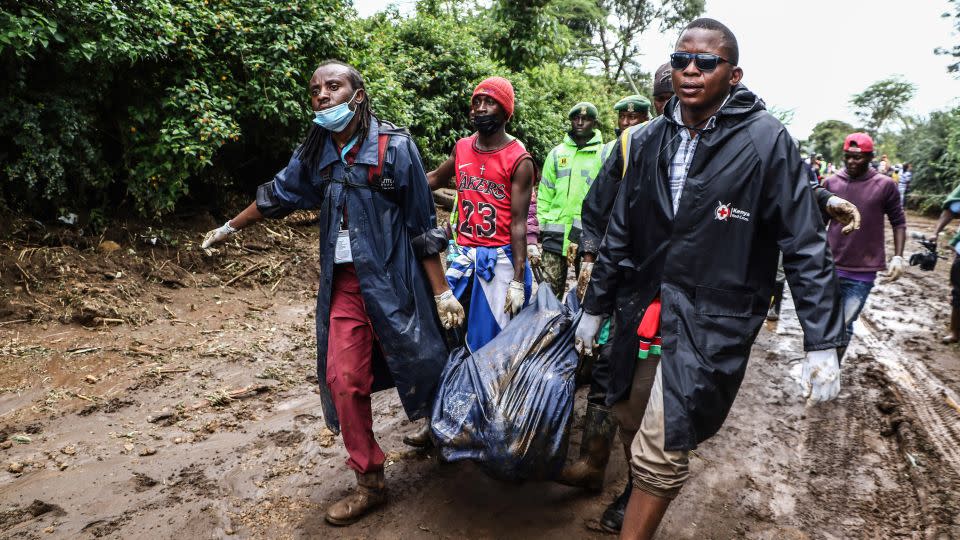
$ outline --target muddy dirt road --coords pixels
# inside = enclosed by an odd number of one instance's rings
[[[313,312],[316,282],[316,230],[302,214],[246,232],[213,257],[198,252],[197,241],[214,220],[184,223],[182,229],[108,231],[103,238],[81,238],[72,231],[19,222],[0,244],[0,538],[607,538],[591,522],[624,486],[627,465],[615,454],[604,493],[596,496],[550,483],[506,484],[488,478],[472,464],[439,464],[431,454],[409,450],[400,439],[414,429],[391,391],[374,396],[375,428],[388,457],[386,473],[392,500],[384,510],[345,530],[324,524],[323,510],[353,486],[340,440],[324,429],[316,391]],[[793,378],[802,357],[801,331],[789,301],[778,324],[769,323],[758,339],[743,387],[723,430],[694,453],[691,479],[661,527],[660,538],[960,538],[960,351],[938,343],[948,315],[948,259],[928,274],[914,268],[897,283],[876,286],[845,362],[841,398],[827,406],[805,409]],[[911,228],[930,232],[933,222],[911,215]]]

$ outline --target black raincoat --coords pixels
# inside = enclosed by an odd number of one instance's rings
[[[344,168],[332,139],[328,136],[317,166],[310,167],[301,162],[295,153],[286,168],[258,190],[257,205],[266,217],[278,217],[296,209],[319,209],[320,277],[316,311],[317,369],[324,419],[330,429],[339,432],[339,422],[326,379],[326,367],[334,254],[343,209],[347,210],[352,255],[366,311],[381,347],[374,347],[374,392],[395,386],[409,419],[418,419],[427,414],[448,354],[430,287],[419,260],[444,250],[447,238],[436,226],[435,208],[417,147],[407,132],[374,118],[352,166]],[[382,132],[391,134],[384,156],[381,179],[375,187],[369,184],[368,169],[378,164],[378,136]]]
[[[692,449],[719,430],[736,396],[752,346],[765,317],[775,278],[779,249],[804,333],[804,350],[837,348],[847,343],[836,278],[823,221],[798,152],[784,126],[766,112],[762,101],[742,85],[737,85],[709,128],[703,130],[674,217],[667,168],[678,145],[680,126],[671,119],[678,99],[670,100],[664,114],[632,135],[627,174],[619,188],[583,306],[589,314],[614,314],[617,329],[613,342],[608,404],[627,399],[638,349],[637,328],[645,308],[659,294],[662,302],[661,329],[663,340],[661,365],[666,433],[665,448],[671,450]]]

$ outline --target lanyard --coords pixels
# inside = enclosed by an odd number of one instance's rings
[[[347,163],[345,157],[356,143],[360,134],[355,134],[344,147],[340,152],[340,160],[346,167]]]

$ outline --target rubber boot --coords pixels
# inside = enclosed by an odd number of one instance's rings
[[[385,504],[387,500],[387,490],[385,485],[384,472],[382,470],[362,474],[357,472],[357,487],[355,491],[334,504],[328,509],[325,517],[328,522],[334,525],[341,526],[349,525],[357,521],[371,511]]]
[[[960,309],[954,306],[951,310],[950,329],[950,333],[942,338],[942,343],[948,344],[957,343],[960,339]]]
[[[623,491],[611,504],[607,506],[600,520],[600,525],[603,530],[612,533],[619,533],[621,529],[626,509],[632,490],[632,479],[628,477],[628,480]]]
[[[617,427],[609,408],[594,404],[588,403],[584,419],[584,428],[580,450],[580,456],[578,460],[564,467],[557,480],[561,484],[598,491],[602,489],[606,466],[609,460],[612,443]]]
[[[780,315],[782,299],[784,294],[785,282],[776,282],[773,291],[773,299],[767,315],[766,319],[770,321],[777,321]]]
[[[433,442],[431,438],[431,425],[430,420],[428,417],[421,427],[415,432],[409,435],[403,437],[403,442],[409,446],[417,448],[427,448],[432,446]]]

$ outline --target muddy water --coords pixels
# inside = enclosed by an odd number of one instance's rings
[[[596,495],[549,483],[505,484],[489,478],[472,464],[443,465],[429,454],[408,450],[400,439],[417,427],[406,420],[393,391],[374,396],[375,430],[388,458],[386,473],[392,502],[378,513],[347,529],[332,528],[323,522],[323,510],[353,486],[341,442],[324,429],[315,388],[313,310],[315,290],[310,277],[283,276],[267,273],[223,287],[218,285],[258,261],[271,265],[301,250],[308,261],[316,242],[309,233],[280,233],[293,241],[292,251],[253,253],[232,247],[219,257],[245,257],[243,265],[181,261],[197,279],[178,274],[182,289],[132,272],[128,278],[141,290],[136,320],[90,328],[53,319],[0,325],[0,426],[5,440],[0,447],[0,537],[51,538],[319,538],[607,538],[595,529],[595,519],[625,485],[627,469],[620,452],[614,452],[603,493]],[[896,284],[877,285],[843,367],[843,389],[837,402],[806,409],[790,374],[803,356],[801,331],[789,300],[779,323],[767,325],[758,338],[741,392],[722,431],[694,452],[691,480],[670,510],[659,534],[660,538],[960,538],[956,446],[960,412],[952,408],[960,378],[956,349],[941,345],[931,338],[941,330],[948,289],[943,267],[926,275],[914,271]],[[12,302],[56,305],[57,275],[11,297]],[[127,264],[86,251],[82,255],[99,268]],[[581,390],[570,453],[576,454],[583,407]],[[114,284],[91,274],[92,284],[122,299]],[[230,398],[230,392],[254,387],[256,391]]]

